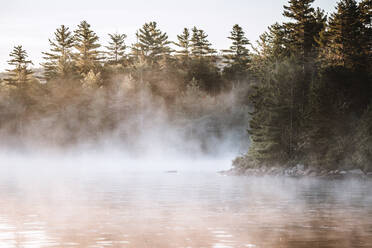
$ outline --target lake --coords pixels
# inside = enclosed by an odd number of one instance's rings
[[[128,170],[128,167],[112,166],[108,163],[98,166],[83,165],[79,163],[66,166],[49,165],[24,165],[0,164],[0,247],[137,247],[160,248],[203,247],[218,248],[265,247],[372,247],[372,181],[275,178],[271,177],[259,178],[224,176],[210,170],[178,170],[178,173],[166,173],[160,170]]]

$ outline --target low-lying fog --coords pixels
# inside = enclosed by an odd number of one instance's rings
[[[246,247],[346,247],[369,247],[372,243],[372,195],[370,191],[372,185],[371,181],[345,180],[297,179],[268,177],[258,178],[223,176],[211,171],[183,171],[184,168],[202,169],[225,168],[229,163],[219,159],[191,160],[176,159],[168,161],[159,157],[153,160],[123,159],[118,154],[109,156],[82,156],[74,161],[71,157],[35,158],[28,160],[23,158],[3,160],[0,169],[0,248],[25,247],[193,247],[233,248]],[[179,173],[167,173],[160,171],[128,171],[128,168],[139,168],[179,169]]]
[[[98,92],[90,94],[88,104],[79,97],[77,102],[63,100],[63,104],[57,102],[43,106],[43,112],[24,112],[22,118],[15,117],[2,123],[0,131],[0,247],[170,247],[211,247],[215,248],[254,247],[370,247],[372,243],[372,208],[371,181],[348,180],[297,179],[266,177],[260,178],[221,176],[216,171],[229,169],[232,161],[236,156],[247,151],[248,141],[247,133],[248,107],[242,103],[244,92],[239,90],[213,97],[200,97],[199,93],[183,96],[176,105],[162,103],[140,93],[110,95],[109,103],[102,103]]]

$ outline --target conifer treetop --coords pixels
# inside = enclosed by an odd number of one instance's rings
[[[143,56],[145,61],[149,64],[153,65],[158,63],[162,58],[168,56],[172,51],[168,44],[172,44],[168,39],[167,33],[161,31],[158,27],[157,22],[150,22],[144,24],[138,31],[136,34],[137,39],[137,43],[132,46],[132,50],[133,55],[137,56]]]
[[[49,39],[49,43],[51,47],[49,52],[43,52],[45,62],[40,64],[44,67],[44,79],[49,80],[58,77],[63,77],[68,75],[72,70],[72,49],[74,45],[74,38],[71,31],[69,31],[69,28],[62,24],[54,33],[54,40]]]
[[[127,47],[125,43],[125,38],[126,40],[127,36],[126,34],[112,33],[114,34],[109,34],[110,39],[109,44],[110,45],[105,47],[108,49],[107,55],[108,53],[108,58],[106,59],[110,62],[117,63],[123,60],[125,56],[125,51]]]
[[[9,55],[11,58],[8,62],[8,64],[14,67],[13,69],[7,69],[8,75],[9,77],[5,80],[10,83],[14,83],[18,84],[25,83],[29,80],[29,76],[33,74],[32,70],[27,67],[32,64],[33,64],[31,60],[27,60],[28,54],[27,56],[27,52],[23,49],[22,45],[19,45],[14,47],[12,51]]]

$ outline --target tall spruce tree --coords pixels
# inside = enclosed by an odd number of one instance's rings
[[[45,56],[43,57],[46,62],[42,63],[44,70],[44,77],[47,81],[58,77],[61,78],[65,77],[72,73],[73,68],[72,59],[72,49],[74,45],[74,38],[70,31],[68,27],[61,25],[61,27],[56,29],[55,36],[53,40],[49,39],[50,47],[51,45],[50,52],[42,52]]]
[[[314,49],[317,45],[315,38],[321,31],[326,19],[324,12],[319,9],[316,12],[311,5],[315,0],[289,0],[289,5],[284,7],[283,15],[293,20],[293,22],[288,22],[284,23],[284,24],[289,32],[290,41],[292,49],[294,54],[298,55],[301,59],[306,72],[308,68],[307,67],[309,62],[312,62],[312,58],[315,58],[314,53],[317,49]]]
[[[188,28],[184,28],[184,29],[182,33],[183,34],[177,35],[178,42],[174,43],[182,50],[176,51],[176,54],[182,57],[188,57],[190,56],[190,52],[191,40],[190,33]]]
[[[124,34],[120,34],[116,33],[114,34],[109,34],[110,39],[109,44],[110,45],[105,47],[108,49],[107,55],[108,55],[107,59],[110,64],[117,64],[123,62],[125,58],[125,51],[127,47],[125,44],[125,40],[127,36]]]
[[[289,57],[291,54],[291,38],[289,34],[289,30],[286,25],[278,24],[280,23],[276,23],[268,27],[268,40],[269,52],[270,53],[266,54],[275,60],[282,60]]]
[[[32,64],[32,61],[28,60],[27,59],[28,56],[26,51],[25,51],[21,45],[17,46],[15,46],[12,51],[9,55],[11,58],[8,62],[9,65],[14,67],[13,69],[9,69],[5,70],[8,72],[8,78],[4,80],[11,84],[22,87],[24,84],[30,81],[30,76],[34,73],[27,67]]]
[[[250,44],[249,40],[245,36],[245,34],[243,30],[238,24],[234,25],[230,35],[228,39],[232,40],[232,44],[229,49],[223,50],[224,54],[224,62],[227,66],[224,68],[224,72],[228,77],[232,79],[236,78],[238,79],[242,77],[247,73],[249,68],[250,58],[249,50],[246,46]]]
[[[368,71],[372,71],[372,10],[372,1],[370,0],[363,0],[359,3],[359,7],[361,12],[362,31],[363,35],[362,38],[363,54],[365,54],[367,58],[367,63],[366,70]]]
[[[170,55],[171,51],[169,44],[171,43],[168,39],[168,35],[164,32],[159,29],[156,22],[150,22],[144,24],[140,30],[136,34],[137,39],[137,43],[132,46],[132,55],[139,57],[143,57],[143,60],[149,65],[158,65],[158,63],[161,59],[165,58]]]
[[[79,72],[83,77],[87,75],[90,70],[97,72],[100,67],[100,63],[102,59],[100,51],[97,49],[101,46],[98,42],[99,38],[94,31],[91,30],[91,26],[86,21],[82,21],[78,26],[78,27],[75,31],[75,43],[74,47],[77,49],[78,53],[74,57],[76,66]]]
[[[276,163],[287,163],[291,161],[299,151],[298,147],[301,118],[302,118],[301,107],[297,104],[298,100],[302,97],[300,93],[301,83],[301,68],[297,62],[292,59],[287,59],[280,63],[273,63],[271,67],[267,67],[267,72],[260,82],[254,85],[248,99],[254,108],[250,122],[250,127],[248,131],[252,142],[249,151],[250,158],[261,165]]]
[[[260,78],[266,73],[265,68],[275,61],[280,61],[286,58],[290,57],[291,53],[289,37],[288,32],[285,25],[283,25],[276,23],[268,27],[268,31],[264,32],[259,38],[257,42],[257,47],[254,47],[255,53],[251,55],[252,59],[251,66],[251,70],[254,74],[256,76]]]
[[[322,45],[323,51],[323,56],[329,64],[343,66],[349,69],[356,70],[365,67],[367,63],[366,58],[367,58],[366,49],[364,48],[368,47],[368,41],[365,37],[365,29],[363,23],[363,16],[357,2],[354,0],[341,0],[337,5],[335,13],[330,16],[328,28],[322,35],[320,44]]]
[[[212,44],[207,40],[208,35],[206,34],[204,30],[199,29],[195,26],[192,30],[191,47],[192,56],[195,57],[199,58],[207,56],[211,56],[216,53],[216,50],[212,48]]]

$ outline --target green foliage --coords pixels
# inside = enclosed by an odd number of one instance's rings
[[[217,55],[204,30],[195,27],[190,31],[186,27],[177,38],[177,42],[171,42],[166,33],[160,30],[156,22],[145,23],[136,34],[137,42],[131,46],[132,53],[126,56],[125,34],[109,34],[110,42],[106,48],[107,60],[103,63],[97,36],[86,21],[80,23],[74,35],[63,25],[56,30],[54,39],[49,41],[51,47],[49,52],[44,53],[44,75],[48,82],[41,84],[33,77],[26,51],[18,45],[11,53],[8,83],[0,82],[0,125],[7,123],[9,129],[22,136],[28,116],[42,119],[49,114],[53,115],[53,128],[59,122],[63,123],[62,130],[68,130],[69,136],[64,138],[62,143],[74,142],[80,131],[84,133],[83,137],[95,137],[102,131],[112,130],[131,115],[138,119],[139,111],[144,111],[143,102],[168,110],[169,118],[178,121],[186,116],[195,122],[208,115],[223,119],[223,122],[249,122],[244,118],[217,116],[223,110],[234,112],[225,100],[237,98],[236,91],[242,91],[238,102],[234,103],[233,109],[245,109],[246,105],[250,104],[250,118],[248,131],[251,142],[248,152],[234,161],[234,166],[243,171],[249,167],[278,165],[285,166],[301,163],[325,170],[356,167],[371,172],[372,146],[371,108],[372,90],[371,57],[371,0],[341,0],[328,20],[323,11],[312,7],[314,0],[289,0],[283,14],[289,21],[273,24],[261,35],[252,54],[248,48],[249,42],[239,24],[234,26],[228,39],[232,42],[231,46],[223,50],[223,55]],[[144,127],[133,122],[129,134]],[[180,49],[174,52],[169,45],[174,44]],[[247,82],[247,84],[234,84],[238,81]],[[250,89],[247,94],[243,86]],[[225,99],[225,94],[233,94]]]
[[[231,35],[227,38],[232,40],[232,44],[229,49],[223,50],[224,54],[223,59],[224,57],[224,62],[226,66],[224,68],[224,73],[228,79],[243,79],[247,74],[249,68],[250,58],[249,50],[246,46],[250,44],[249,40],[245,36],[245,34],[243,30],[240,26],[236,24],[231,32]]]
[[[368,63],[366,53],[371,46],[370,43],[371,38],[366,36],[371,27],[363,25],[364,19],[360,8],[355,0],[342,0],[337,5],[336,12],[331,15],[328,27],[322,35],[321,45],[324,47],[322,55],[328,65],[337,66],[342,66],[349,69],[356,70],[362,70]]]
[[[116,64],[123,63],[126,57],[125,52],[125,51],[127,47],[125,44],[125,40],[127,36],[124,34],[120,34],[117,33],[113,34],[109,34],[110,39],[109,46],[106,46],[107,50],[108,50],[107,55],[108,55],[107,60],[109,64]]]
[[[9,65],[15,67],[12,69],[7,69],[8,73],[8,78],[5,80],[7,81],[18,86],[21,86],[30,81],[30,76],[34,73],[28,67],[28,66],[33,63],[29,60],[27,60],[28,55],[21,45],[17,46],[15,46],[12,51],[9,55],[11,58],[8,62]]]
[[[254,108],[251,119],[249,132],[251,139],[251,144],[249,152],[249,156],[259,163],[281,163],[286,162],[294,158],[297,149],[299,126],[303,113],[301,106],[298,102],[301,94],[302,76],[301,68],[295,60],[288,60],[279,64],[275,63],[269,67],[265,77],[258,83],[254,85],[249,96],[250,101]]]
[[[176,44],[181,49],[180,51],[176,51],[176,54],[182,57],[184,57],[188,58],[190,55],[191,40],[189,30],[186,28],[184,28],[183,33],[179,35],[177,35],[178,42],[174,44]]]
[[[74,32],[75,43],[74,47],[79,52],[74,55],[74,61],[80,75],[84,76],[92,70],[97,72],[101,66],[100,62],[102,61],[101,53],[97,50],[102,46],[98,42],[99,38],[93,30],[92,32],[90,25],[86,21],[82,21],[78,26],[78,27]]]
[[[258,46],[254,48],[256,53],[252,55],[251,69],[256,76],[260,77],[264,76],[266,66],[276,61],[279,61],[289,57],[291,54],[291,49],[289,39],[289,33],[286,26],[275,23],[268,28],[268,31],[262,34],[257,42]]]
[[[196,80],[200,89],[214,95],[220,92],[223,88],[223,81],[221,76],[217,67],[208,60],[204,59],[194,59],[190,61],[189,66],[186,77],[186,82],[189,82],[193,80]]]
[[[243,170],[249,167],[272,165],[288,166],[299,163],[325,170],[360,168],[366,171],[370,170],[371,151],[369,150],[372,134],[370,127],[370,100],[372,96],[371,74],[367,68],[371,68],[370,16],[367,10],[371,1],[362,1],[358,4],[355,0],[341,0],[337,5],[336,12],[331,15],[328,24],[322,10],[312,8],[313,0],[290,0],[289,5],[285,7],[284,15],[293,21],[282,24],[275,23],[261,36],[252,59],[252,65],[257,81],[252,87],[249,96],[249,101],[253,108],[248,132],[251,138],[251,143],[248,153],[234,161],[234,166]]]
[[[360,121],[357,125],[356,131],[352,141],[354,146],[352,158],[354,163],[365,172],[372,172],[372,163],[371,165],[372,157],[372,110],[371,105],[365,110]]]
[[[74,45],[74,38],[69,30],[69,28],[61,24],[61,27],[56,29],[54,40],[49,39],[50,47],[51,45],[50,52],[43,52],[45,62],[41,64],[44,69],[44,78],[48,81],[52,79],[59,78],[65,78],[72,74],[73,70],[72,55],[72,49]]]
[[[208,35],[206,34],[204,30],[199,29],[195,26],[192,30],[191,47],[191,52],[193,57],[199,58],[204,57],[211,56],[217,52],[212,48],[212,44],[207,40]]]
[[[101,77],[101,73],[100,72],[96,73],[95,74],[93,70],[91,70],[85,77],[82,81],[82,86],[85,88],[98,88],[102,82],[100,81],[102,81]]]
[[[372,71],[372,17],[372,1],[370,0],[363,0],[359,3],[360,15],[360,19],[362,24],[361,35],[360,37],[361,41],[362,49],[362,53],[367,57],[366,62],[365,60],[367,66],[362,66],[368,71]]]
[[[168,35],[164,32],[164,33],[158,28],[156,22],[151,22],[149,23],[145,23],[142,27],[136,34],[137,39],[137,43],[133,45],[132,50],[132,54],[137,57],[138,60],[143,59],[148,65],[155,66],[159,65],[159,61],[163,59],[168,56],[171,52],[169,45],[171,43],[168,39]]]
[[[306,70],[309,62],[310,64],[313,58],[316,51],[317,44],[315,39],[319,34],[324,27],[326,21],[326,17],[324,14],[324,12],[319,9],[315,10],[311,5],[315,0],[289,0],[289,5],[284,7],[283,15],[293,20],[292,22],[288,22],[284,23],[284,25],[288,31],[288,42],[291,48],[292,54],[300,57],[301,61],[300,62],[304,64]]]

